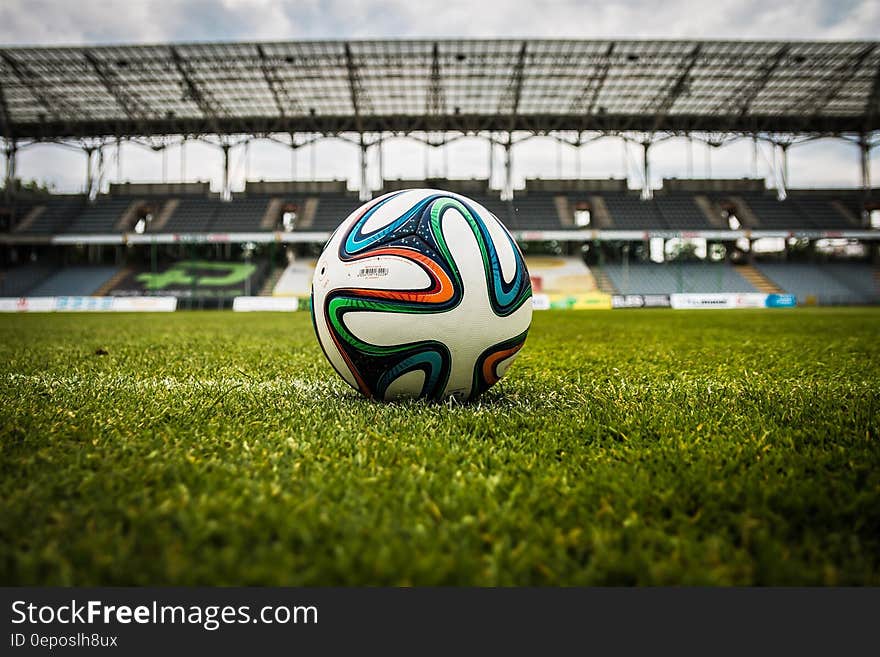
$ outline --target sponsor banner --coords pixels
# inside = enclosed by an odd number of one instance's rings
[[[770,308],[786,308],[795,307],[797,304],[797,299],[796,295],[790,294],[768,294],[766,301],[766,306]]]
[[[67,296],[41,297],[0,298],[0,312],[171,312],[177,309],[177,299],[173,297],[123,297]]]
[[[0,312],[50,312],[54,310],[55,302],[55,297],[5,297],[0,299]]]
[[[533,310],[538,310],[538,311],[550,309],[550,302],[548,294],[539,293],[535,293],[532,297],[532,302]]]
[[[671,307],[675,309],[702,309],[717,308],[726,309],[750,307],[764,307],[767,294],[745,293],[741,294],[731,293],[677,293],[670,295]]]
[[[670,297],[668,294],[651,294],[647,295],[643,295],[644,301],[644,307],[648,308],[655,307],[653,308],[662,307],[668,308],[671,304]]]
[[[793,307],[797,304],[795,295],[781,294],[775,294],[771,295],[759,293],[708,293],[700,294],[670,294],[671,306],[676,309],[696,309],[719,308],[723,309],[742,308],[776,308]]]
[[[611,295],[599,292],[591,292],[578,294],[533,294],[533,309],[537,310],[560,309],[583,310],[603,310],[612,308]]]
[[[85,296],[61,296],[55,298],[55,305],[54,310],[58,312],[172,312],[176,310],[178,300],[174,297],[113,297],[107,296],[103,297]]]
[[[59,312],[109,312],[113,311],[113,307],[114,297],[104,296],[100,297],[88,296],[60,296],[55,299],[54,311]]]
[[[299,298],[295,297],[271,297],[239,296],[234,299],[233,304],[233,311],[240,312],[259,312],[263,311],[286,312],[291,312],[299,309]]]
[[[178,299],[175,297],[160,297],[113,297],[113,303],[112,310],[116,312],[172,312],[177,309]]]
[[[612,295],[612,308],[649,308],[670,307],[670,299],[669,295],[661,294],[653,294],[647,295],[636,294],[632,295]]]

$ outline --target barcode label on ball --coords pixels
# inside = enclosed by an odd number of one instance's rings
[[[365,278],[371,278],[387,276],[389,272],[388,267],[372,266],[362,268],[358,273],[358,277]]]

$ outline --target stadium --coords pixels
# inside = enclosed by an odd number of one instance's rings
[[[870,162],[880,129],[880,45],[875,41],[424,39],[232,42],[0,48],[0,127],[5,151],[5,181],[0,207],[0,320],[2,363],[0,579],[4,584],[98,585],[239,584],[287,585],[880,584],[880,309],[880,189],[871,186]],[[340,222],[381,193],[413,188],[438,188],[471,197],[504,222],[521,248],[531,277],[535,314],[530,336],[510,375],[472,404],[365,401],[334,376],[321,355],[308,311],[316,259]],[[298,153],[323,139],[346,142],[357,162],[356,182],[289,175],[232,183],[231,163],[258,140]],[[616,140],[631,165],[629,177],[514,176],[519,149],[538,137],[579,154],[600,140]],[[691,174],[652,184],[652,153],[670,138],[708,145],[749,144],[752,175],[736,179]],[[209,145],[223,155],[222,185],[171,177],[163,164],[161,181],[125,180],[120,173],[122,143],[180,155],[182,172],[189,144]],[[859,187],[790,187],[789,149],[829,138],[851,143]],[[440,155],[461,139],[482,140],[485,176],[444,177],[413,160],[406,178],[386,177],[387,143],[406,139]],[[79,149],[88,166],[81,193],[57,193],[17,176],[18,158],[30,148]]]

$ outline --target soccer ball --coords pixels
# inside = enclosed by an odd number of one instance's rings
[[[316,265],[312,288],[312,317],[319,342],[332,366],[350,385],[369,398],[388,401],[408,397],[473,399],[499,380],[524,344],[532,316],[530,278],[518,246],[501,222],[483,206],[463,196],[439,190],[415,189],[388,193],[365,204],[349,216],[332,235]]]

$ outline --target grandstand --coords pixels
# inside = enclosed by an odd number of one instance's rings
[[[499,41],[326,42],[2,49],[0,68],[0,126],[6,157],[6,181],[0,205],[0,295],[152,295],[157,288],[143,281],[172,281],[162,290],[184,299],[210,299],[212,307],[223,307],[234,294],[302,295],[309,263],[337,225],[371,195],[418,187],[442,188],[469,196],[503,220],[528,255],[583,259],[582,287],[569,291],[634,294],[787,292],[803,303],[877,303],[880,190],[870,187],[868,161],[880,124],[880,51],[871,42]],[[346,138],[360,146],[360,182],[356,190],[343,180],[248,181],[234,194],[229,183],[229,151],[254,138],[272,138],[298,148],[307,137]],[[655,189],[649,188],[650,148],[659,140],[684,133],[718,143],[738,137],[769,143],[780,152],[777,188],[768,188],[763,179],[666,179]],[[609,134],[644,147],[640,190],[623,179],[529,179],[515,190],[510,165],[517,144],[528,137],[549,135],[575,146]],[[367,184],[368,154],[390,135],[411,137],[437,148],[462,135],[481,137],[504,151],[502,183],[491,175],[472,179],[386,179],[379,164],[379,188]],[[118,180],[105,186],[101,149],[125,139],[153,145],[173,135],[210,141],[223,151],[226,169],[221,190],[202,182],[131,183]],[[859,143],[863,185],[857,189],[786,189],[788,145],[820,137],[837,137]],[[84,194],[51,194],[20,190],[15,180],[16,158],[21,149],[50,140],[81,147],[90,162]],[[702,254],[671,254],[672,243],[698,244]],[[772,253],[757,247],[776,240]],[[409,101],[394,89],[407,87]]]

